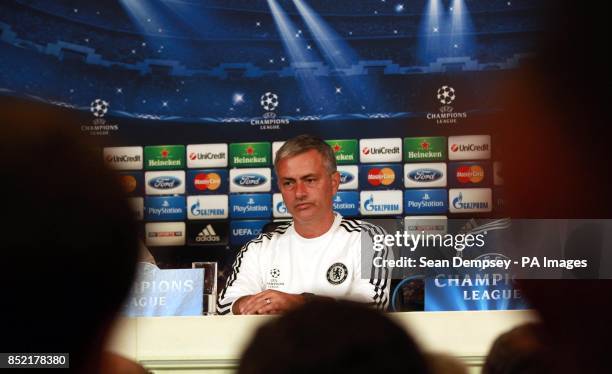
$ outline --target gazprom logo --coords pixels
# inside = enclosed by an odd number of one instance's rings
[[[450,211],[456,213],[460,213],[464,212],[468,213],[485,212],[490,212],[492,209],[492,194],[491,189],[485,188],[473,188],[469,189],[451,189],[449,192],[449,198],[451,201]]]
[[[444,176],[440,171],[432,169],[427,168],[418,169],[413,171],[408,174],[408,178],[416,182],[432,182],[440,179]]]
[[[258,174],[253,174],[255,173],[251,174],[243,174],[238,176],[234,178],[234,183],[241,186],[247,187],[254,186],[258,186],[263,184],[267,182],[267,178],[265,176]]]
[[[396,191],[361,191],[361,198],[362,202],[361,209],[361,213],[365,215],[401,214],[403,210],[402,203],[402,192],[398,190]]]
[[[366,211],[371,212],[392,212],[396,211],[401,208],[399,204],[381,203],[376,203],[373,195],[369,195],[371,196],[365,201],[364,206]]]
[[[208,195],[204,196],[187,196],[188,218],[196,220],[201,219],[225,219],[228,215],[228,195]]]
[[[199,216],[203,217],[212,216],[225,215],[225,210],[221,208],[206,208],[202,207],[199,200],[197,202],[190,207],[190,211],[193,216]]]
[[[286,205],[282,197],[282,194],[278,193],[274,193],[272,197],[273,216],[276,218],[284,218],[291,217],[291,214],[290,214]]]
[[[165,190],[173,189],[179,187],[182,183],[180,179],[175,177],[169,176],[162,176],[154,178],[149,181],[149,186],[156,189]]]

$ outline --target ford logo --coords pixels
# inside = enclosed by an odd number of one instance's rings
[[[345,171],[341,171],[339,172],[340,176],[340,183],[343,184],[349,183],[354,180],[354,176],[352,174]]]
[[[233,182],[238,185],[247,187],[258,186],[266,183],[267,179],[265,176],[258,174],[243,174],[235,177]]]
[[[163,189],[163,190],[176,188],[177,187],[181,185],[181,183],[180,179],[175,177],[169,176],[161,176],[163,177],[158,177],[153,179],[148,182],[149,186],[156,189]]]
[[[419,182],[430,182],[435,181],[442,178],[443,174],[439,171],[434,169],[423,168],[419,169],[413,171],[408,174],[408,178],[414,181]]]

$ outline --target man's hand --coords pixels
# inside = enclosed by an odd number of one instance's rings
[[[237,300],[234,306],[234,314],[277,314],[285,312],[300,306],[306,302],[305,298],[301,295],[291,294],[273,290],[266,290],[257,294],[243,297]]]

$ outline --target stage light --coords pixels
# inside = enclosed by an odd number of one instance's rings
[[[267,0],[269,6],[277,28],[284,46],[287,51],[291,61],[295,63],[311,61],[312,59],[307,56],[303,49],[304,49],[301,42],[295,40],[300,34],[287,14],[278,4],[276,0]],[[309,49],[307,45],[305,49]]]
[[[293,2],[304,21],[308,27],[324,58],[335,68],[344,68],[349,67],[357,61],[357,55],[345,41],[303,0],[293,0]]]
[[[442,16],[441,11],[442,7],[441,0],[429,0],[423,15],[423,19],[419,35],[419,52],[420,60],[424,63],[429,63],[439,57],[442,57],[440,28],[442,23]]]
[[[318,60],[318,55],[311,50],[311,47],[302,36],[302,31],[298,29],[288,15],[279,5],[276,0],[267,0],[273,18],[291,66],[294,70],[295,76],[298,83],[309,104],[309,108],[312,109],[318,105],[317,103],[321,98],[321,92],[324,91],[324,83],[321,78],[315,77],[310,64]]]
[[[359,57],[344,38],[339,35],[320,15],[303,0],[292,0],[295,6],[307,27],[323,57],[331,68],[337,72],[332,79],[336,80],[335,85],[343,87],[342,94],[346,94],[353,102],[361,104],[366,102],[371,106],[375,108],[380,106],[379,98],[383,97],[378,88],[378,84],[375,79],[369,79],[365,77],[359,80],[351,79],[344,73],[343,69],[349,69],[359,62]],[[339,96],[339,93],[331,86],[327,92],[333,92]]]
[[[232,98],[233,105],[239,105],[243,103],[244,103],[244,94],[242,93],[234,93],[233,97]]]
[[[451,28],[449,44],[452,46],[451,55],[462,56],[469,56],[473,50],[474,42],[473,29],[468,11],[464,0],[453,0],[451,19]]]

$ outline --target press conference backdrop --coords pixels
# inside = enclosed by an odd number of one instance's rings
[[[504,109],[501,87],[534,52],[533,46],[545,29],[540,20],[545,9],[542,1],[450,0],[397,1],[215,0],[194,2],[185,0],[135,2],[124,0],[86,3],[69,1],[7,0],[0,5],[0,90],[2,94],[69,108],[79,118],[82,135],[101,139],[106,146],[99,151],[107,164],[116,170],[142,227],[142,236],[162,268],[190,267],[192,261],[219,261],[221,289],[237,250],[272,220],[290,218],[277,187],[272,165],[275,151],[290,137],[307,132],[325,139],[334,150],[341,175],[341,189],[334,198],[334,209],[347,217],[409,219],[414,216],[458,218],[501,216],[504,202],[495,124]],[[496,308],[495,303],[479,303],[478,309]],[[440,309],[454,309],[453,305],[441,303]]]

